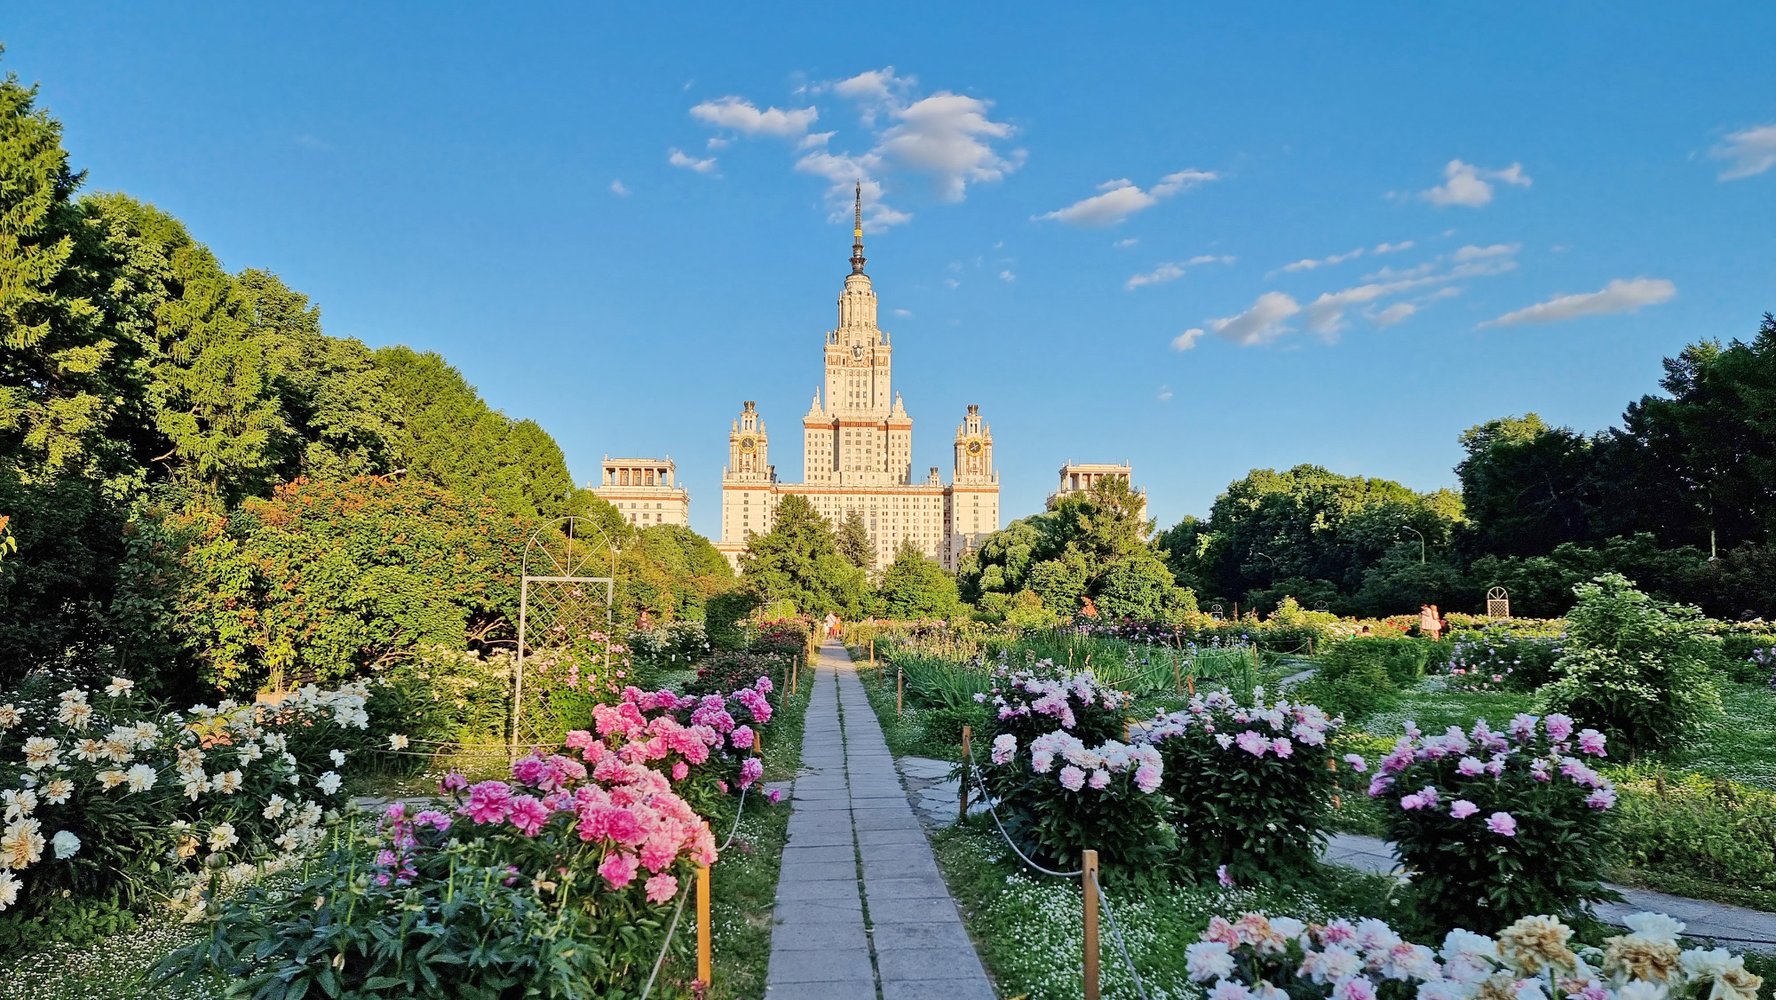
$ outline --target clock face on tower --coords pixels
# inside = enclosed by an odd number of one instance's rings
[[[751,436],[745,436],[739,439],[738,445],[739,451],[743,454],[750,454],[756,451],[757,443],[756,439]]]
[[[971,455],[979,455],[983,449],[983,445],[980,439],[971,439],[967,445],[967,452]]]

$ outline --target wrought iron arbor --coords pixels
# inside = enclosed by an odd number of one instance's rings
[[[568,516],[538,527],[527,542],[522,559],[517,654],[512,693],[511,743],[514,757],[524,742],[521,729],[526,661],[533,653],[570,644],[586,631],[595,629],[608,635],[612,626],[617,549],[603,529],[592,519]]]
[[[1491,618],[1510,618],[1509,599],[1508,591],[1503,586],[1492,586],[1487,593],[1487,615]]]

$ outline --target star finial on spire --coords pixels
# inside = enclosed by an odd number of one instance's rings
[[[851,258],[852,270],[853,274],[862,274],[866,260],[863,245],[863,233],[861,217],[861,183],[860,178],[856,184],[854,195],[854,238],[853,253]]]

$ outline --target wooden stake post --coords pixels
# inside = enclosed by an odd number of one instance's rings
[[[960,801],[958,823],[966,819],[969,805],[969,781],[971,774],[970,768],[971,726],[965,724],[962,730],[962,761],[963,773],[960,785]]]
[[[898,719],[902,714],[903,701],[904,693],[904,669],[898,666],[897,667],[896,715]]]
[[[1085,1000],[1100,1000],[1099,937],[1099,903],[1097,883],[1098,855],[1095,850],[1084,850],[1082,858],[1082,881],[1084,893],[1084,918],[1083,991]]]
[[[698,865],[696,879],[698,942],[697,977],[706,989],[712,984],[712,942],[710,868],[706,865]]]

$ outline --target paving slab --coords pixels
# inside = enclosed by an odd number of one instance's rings
[[[810,698],[804,743],[804,771],[787,791],[792,810],[774,911],[771,953],[767,974],[766,1000],[992,1000],[995,994],[944,884],[912,801],[848,656],[840,645],[825,644],[809,681]],[[926,784],[946,777],[950,764],[913,765]]]

